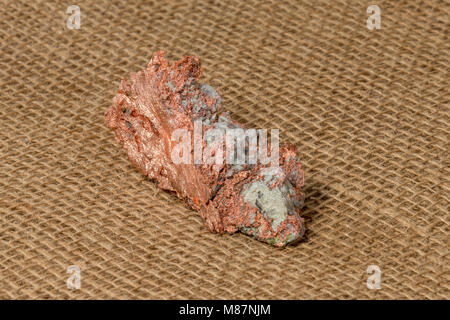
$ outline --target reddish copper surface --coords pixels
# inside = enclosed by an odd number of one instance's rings
[[[190,56],[186,57],[170,65],[164,57],[164,53],[160,51],[155,54],[146,69],[132,75],[130,80],[123,79],[112,105],[106,114],[107,125],[114,130],[116,139],[127,151],[130,160],[143,174],[156,181],[159,187],[173,192],[191,208],[199,212],[210,231],[219,233],[240,231],[276,246],[282,246],[300,239],[304,232],[304,223],[298,212],[302,202],[303,172],[301,166],[296,160],[296,154],[293,145],[280,148],[280,173],[265,180],[266,176],[261,174],[262,165],[243,165],[241,170],[230,175],[231,164],[175,164],[172,160],[171,153],[176,144],[171,138],[176,129],[187,129],[194,138],[194,119],[203,119],[202,132],[219,125],[225,125],[244,128],[241,124],[232,121],[226,113],[220,114],[221,103],[220,98],[210,86],[201,85],[198,81],[202,73],[199,58]],[[283,203],[289,203],[289,213],[282,222],[275,226],[265,210],[244,200],[244,190],[257,181],[267,183],[270,189],[288,186],[289,193],[283,194]],[[201,149],[205,150],[207,144],[201,136]],[[191,148],[192,156],[195,151]]]

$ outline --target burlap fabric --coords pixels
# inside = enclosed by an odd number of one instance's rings
[[[115,1],[2,1],[0,31],[1,46],[0,69],[0,298],[14,299],[193,298],[295,299],[314,298],[450,298],[449,271],[449,124],[450,96],[449,1],[295,1]],[[105,125],[104,114],[117,90],[120,79],[144,68],[155,50],[163,49],[172,61],[190,53],[201,57],[205,81],[217,88],[233,117],[253,128],[280,128],[280,139],[296,143],[305,169],[306,206],[304,212],[308,230],[304,242],[278,250],[240,234],[219,236],[208,232],[201,219],[174,197],[162,191],[133,168]],[[81,8],[81,29],[72,31],[66,27],[68,5],[75,4]],[[381,30],[367,30],[368,5],[377,4],[381,10]],[[367,289],[367,266],[378,265],[381,272],[381,290]],[[81,289],[69,290],[66,284],[70,264],[81,268]]]

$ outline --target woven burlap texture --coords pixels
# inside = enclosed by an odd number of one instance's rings
[[[0,74],[0,298],[87,299],[131,298],[168,299],[194,298],[203,299],[295,299],[450,298],[449,247],[450,175],[449,144],[450,76],[449,1],[419,1],[265,0],[219,1],[7,1],[1,1],[0,37],[1,41]],[[184,207],[179,199],[159,189],[135,169],[105,124],[104,113],[111,104],[121,79],[145,67],[153,53],[161,48],[172,61],[192,53],[202,60],[204,79],[221,93],[224,107],[236,119],[253,128],[280,129],[280,140],[295,143],[305,170],[306,205],[303,212],[307,225],[306,238],[297,245],[279,250],[240,234],[220,235],[209,233],[200,217]],[[377,4],[381,10],[381,30],[369,30],[366,25],[368,5]],[[70,30],[66,25],[68,6],[74,4],[81,8],[81,29]],[[368,265],[378,265],[381,271],[381,290],[367,289]],[[66,284],[70,264],[81,268],[81,289],[69,290]]]

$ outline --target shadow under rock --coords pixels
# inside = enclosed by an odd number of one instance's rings
[[[306,230],[304,235],[302,239],[295,243],[287,245],[293,247],[297,247],[303,243],[308,242],[318,234],[312,232],[308,226],[312,221],[314,219],[318,219],[320,215],[320,210],[323,206],[325,201],[330,198],[329,194],[328,189],[332,190],[321,182],[317,180],[312,179],[305,181],[303,192],[305,193],[305,201],[300,213],[301,217],[305,219],[305,224]]]
[[[303,191],[305,194],[305,201],[300,213],[301,217],[304,218],[306,230],[304,235],[298,242],[289,244],[288,247],[296,247],[310,241],[318,234],[314,232],[307,226],[312,222],[313,219],[320,219],[321,210],[326,202],[330,199],[333,189],[321,181],[313,179],[309,179],[305,183]],[[176,192],[167,190],[161,190],[171,197],[175,201],[179,202],[181,206],[193,211],[194,216],[204,225],[204,221],[197,212],[186,203],[178,198]],[[145,178],[145,180],[156,185],[157,185],[157,181],[155,179]],[[238,232],[235,234],[239,234],[242,236],[248,237],[249,236]]]

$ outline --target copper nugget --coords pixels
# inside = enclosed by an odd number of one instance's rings
[[[203,218],[209,231],[219,233],[233,233],[239,231],[272,245],[281,247],[300,239],[304,233],[304,222],[299,213],[303,200],[303,172],[293,145],[284,146],[279,149],[278,168],[274,174],[263,170],[269,168],[270,164],[254,163],[205,162],[198,154],[214,155],[222,146],[225,151],[226,133],[227,129],[245,129],[244,126],[232,120],[229,114],[219,112],[222,107],[220,95],[211,86],[197,82],[202,74],[199,58],[193,56],[188,56],[170,65],[164,57],[164,53],[160,51],[155,54],[146,69],[132,75],[130,80],[123,79],[112,105],[106,114],[107,125],[114,130],[116,139],[126,150],[131,161],[143,174],[156,181],[160,188],[174,192],[188,207],[197,211]],[[194,143],[180,149],[180,129],[186,133],[185,138]],[[174,160],[174,153],[191,161],[181,163]],[[221,133],[212,137],[205,134],[212,129]],[[249,142],[246,138],[245,145],[246,156],[249,157]],[[224,158],[228,159],[229,153],[225,153]],[[200,139],[197,130],[201,131]]]

